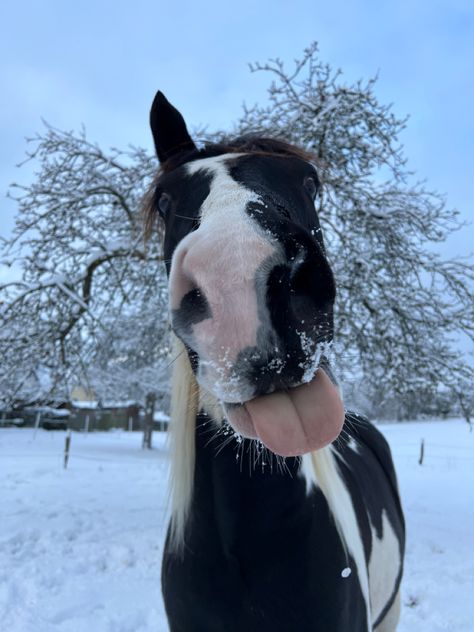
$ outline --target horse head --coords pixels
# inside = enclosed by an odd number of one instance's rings
[[[285,456],[300,455],[323,447],[336,439],[344,423],[344,408],[325,356],[333,338],[333,311],[336,292],[334,279],[327,257],[315,205],[320,185],[318,175],[309,154],[283,141],[250,135],[198,148],[190,137],[182,116],[159,91],[152,105],[150,120],[157,155],[161,166],[152,188],[148,222],[159,214],[164,225],[164,256],[168,273],[171,323],[176,336],[184,343],[198,384],[220,402],[223,416],[241,436],[260,439],[273,453]]]

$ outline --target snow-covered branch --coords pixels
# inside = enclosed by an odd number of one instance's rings
[[[103,341],[121,330],[124,318],[135,318],[135,327],[145,326],[138,315],[153,318],[154,324],[147,329],[154,342],[141,338],[140,344],[149,351],[150,364],[145,363],[147,373],[160,372],[167,350],[164,274],[160,244],[144,247],[140,209],[141,198],[156,167],[155,160],[140,149],[131,148],[127,153],[114,149],[107,153],[87,140],[83,129],[78,135],[46,126],[46,130],[32,139],[28,159],[36,162],[37,176],[31,184],[13,186],[11,193],[19,205],[13,237],[5,244],[3,261],[22,267],[22,278],[0,286],[0,397],[17,399],[31,389],[39,367],[50,374],[46,390],[67,390],[70,384],[89,382],[94,375],[93,389],[102,390],[99,380],[105,380],[107,369],[102,357],[100,371],[96,359]],[[122,356],[123,370],[114,373],[117,390],[127,390],[131,381],[145,383],[142,365],[139,378],[130,364],[135,349],[131,347]],[[154,307],[153,315],[147,310],[151,303]]]
[[[316,204],[338,287],[336,323],[339,369],[349,387],[364,389],[364,396],[377,410],[394,397],[403,406],[420,410],[420,401],[441,401],[439,393],[449,389],[467,409],[474,379],[472,363],[454,342],[461,333],[468,340],[474,340],[473,259],[443,259],[433,246],[464,226],[444,198],[411,174],[399,138],[408,118],[396,116],[392,107],[380,103],[376,94],[376,78],[348,84],[342,73],[321,61],[314,43],[289,70],[279,58],[250,68],[269,77],[268,103],[246,108],[234,127],[234,133],[259,132],[291,141],[312,152],[324,186]],[[163,384],[167,364],[166,283],[161,258],[160,235],[144,249],[139,204],[157,168],[156,160],[141,148],[105,151],[88,140],[83,129],[78,135],[48,126],[31,140],[28,158],[38,167],[33,183],[14,187],[11,192],[19,207],[14,234],[4,245],[3,262],[22,267],[22,280],[0,287],[0,397],[17,397],[30,390],[33,376],[49,374],[48,390],[66,390],[72,383],[87,382],[101,397],[124,396],[143,399],[146,392]],[[220,140],[222,133],[206,134],[210,140]]]
[[[433,244],[442,242],[454,231],[463,228],[456,212],[448,206],[444,197],[430,190],[424,182],[416,182],[409,168],[398,136],[407,124],[407,117],[396,117],[392,107],[380,103],[375,93],[377,77],[348,85],[341,72],[320,61],[317,44],[312,44],[289,70],[279,59],[263,64],[253,64],[250,70],[271,76],[267,104],[246,108],[235,129],[242,133],[258,130],[288,139],[312,152],[323,182],[323,191],[317,205],[330,258],[334,267],[339,290],[336,320],[340,369],[348,382],[357,378],[373,400],[382,392],[408,401],[410,393],[423,391],[426,396],[446,387],[456,390],[474,383],[473,363],[453,342],[461,332],[470,340],[474,340],[474,269],[471,259],[444,260],[436,251]]]

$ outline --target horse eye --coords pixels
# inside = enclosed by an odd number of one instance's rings
[[[304,182],[304,186],[306,190],[310,196],[313,200],[317,197],[316,196],[318,189],[318,185],[314,177],[310,176],[309,176],[305,178]]]
[[[166,193],[162,193],[160,196],[158,203],[158,208],[161,215],[164,216],[166,215],[170,207],[171,203],[171,199],[170,195]]]

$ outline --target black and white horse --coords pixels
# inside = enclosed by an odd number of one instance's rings
[[[181,114],[158,92],[151,108],[151,126],[160,168],[144,209],[149,230],[158,214],[164,226],[164,254],[169,276],[170,310],[176,341],[172,401],[172,516],[164,553],[162,579],[164,598],[171,632],[392,632],[398,624],[404,549],[404,522],[390,450],[382,435],[365,419],[346,415],[327,357],[333,334],[334,279],[327,258],[314,203],[320,184],[309,154],[280,140],[248,136],[198,149],[190,137]]]

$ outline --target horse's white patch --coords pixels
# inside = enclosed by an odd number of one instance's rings
[[[302,461],[301,473],[305,478],[308,491],[314,485],[321,490],[327,501],[343,544],[354,561],[363,597],[366,603],[367,621],[367,629],[371,631],[371,613],[369,593],[369,581],[362,539],[358,526],[357,519],[352,501],[339,470],[332,446],[328,446],[320,450],[303,456]]]
[[[399,542],[388,518],[386,511],[382,511],[382,537],[379,539],[372,525],[372,547],[369,565],[369,580],[372,620],[376,621],[392,596],[395,590],[400,567],[401,554]]]
[[[199,228],[188,235],[179,243],[174,253],[170,273],[170,301],[172,309],[178,309],[184,295],[191,289],[198,287],[209,304],[211,316],[193,324],[188,343],[199,353],[200,361],[198,379],[201,384],[225,402],[239,402],[252,397],[253,387],[242,382],[240,376],[232,376],[233,365],[242,350],[257,346],[257,333],[260,327],[270,325],[262,322],[265,312],[260,307],[257,292],[259,274],[266,279],[273,256],[281,251],[281,247],[272,235],[266,232],[246,211],[248,203],[260,201],[257,194],[234,180],[229,174],[226,162],[230,159],[228,155],[191,162],[187,167],[190,176],[201,171],[212,174],[210,191],[201,207],[201,219]]]

